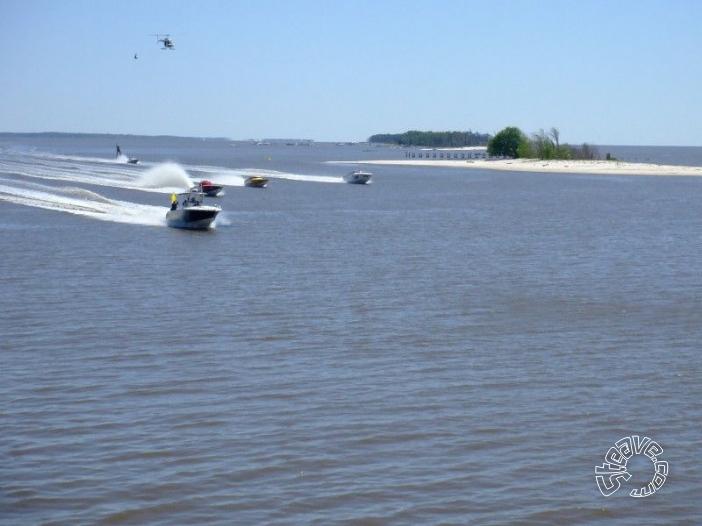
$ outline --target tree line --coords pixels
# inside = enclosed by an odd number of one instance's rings
[[[560,143],[560,131],[553,127],[547,132],[542,129],[538,132],[529,137],[516,127],[506,127],[489,140],[487,147],[489,155],[516,158],[561,159],[596,159],[599,155],[596,148],[586,143],[579,146]]]
[[[412,130],[399,134],[380,134],[374,135],[369,138],[369,142],[373,143],[394,144],[402,146],[445,147],[486,146],[491,138],[490,134],[485,134],[469,131],[453,131],[437,132]]]

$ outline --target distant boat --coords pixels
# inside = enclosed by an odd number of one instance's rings
[[[223,189],[223,185],[219,185],[215,184],[208,180],[202,180],[195,185],[192,189],[193,190],[204,193],[207,197],[216,197],[221,193]]]
[[[365,184],[369,181],[372,176],[371,172],[367,172],[362,170],[355,170],[350,172],[344,176],[344,181],[351,184]]]
[[[166,215],[166,219],[168,227],[196,230],[208,230],[221,210],[218,206],[203,205],[204,193],[190,190],[192,191],[172,195],[171,208]]]
[[[120,144],[116,144],[116,158],[119,160],[124,158],[123,154],[119,145]],[[128,157],[126,161],[130,164],[136,164],[140,161],[139,160],[138,158]]]
[[[259,175],[257,175],[246,178],[244,182],[245,186],[250,187],[262,188],[266,186],[269,180]]]

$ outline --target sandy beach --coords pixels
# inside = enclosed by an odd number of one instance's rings
[[[456,160],[404,159],[402,160],[378,160],[358,161],[357,164],[382,165],[428,166],[525,172],[622,175],[679,176],[702,176],[702,167],[653,164],[602,160],[544,160],[530,159],[474,160]]]

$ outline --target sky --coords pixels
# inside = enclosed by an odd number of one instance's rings
[[[702,146],[702,2],[695,0],[431,0],[196,0],[0,0],[0,132],[58,132],[227,137],[236,140],[275,138],[326,141],[366,141],[371,135],[409,131],[470,131],[493,134],[515,125],[527,134],[557,128],[562,143],[578,144]],[[168,33],[175,42],[175,51],[162,50],[155,35]]]

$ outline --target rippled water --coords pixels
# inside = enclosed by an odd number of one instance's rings
[[[254,147],[180,140],[139,152],[141,167],[101,160],[102,137],[78,140],[18,138],[0,148],[0,221],[3,306],[0,312],[0,523],[12,525],[43,524],[697,524],[701,522],[700,358],[702,290],[699,204],[702,181],[695,178],[586,176],[492,173],[451,169],[375,167],[371,186],[336,184],[351,166],[323,162],[392,154],[355,147]],[[653,463],[631,460],[631,479],[609,498],[600,494],[594,473],[616,441],[634,434],[659,442],[670,471],[661,489],[643,500],[628,495],[653,479]],[[194,233],[165,228],[164,218],[171,183],[204,176],[227,185],[220,222],[214,232]],[[272,180],[265,190],[243,188],[243,176],[263,170]]]

